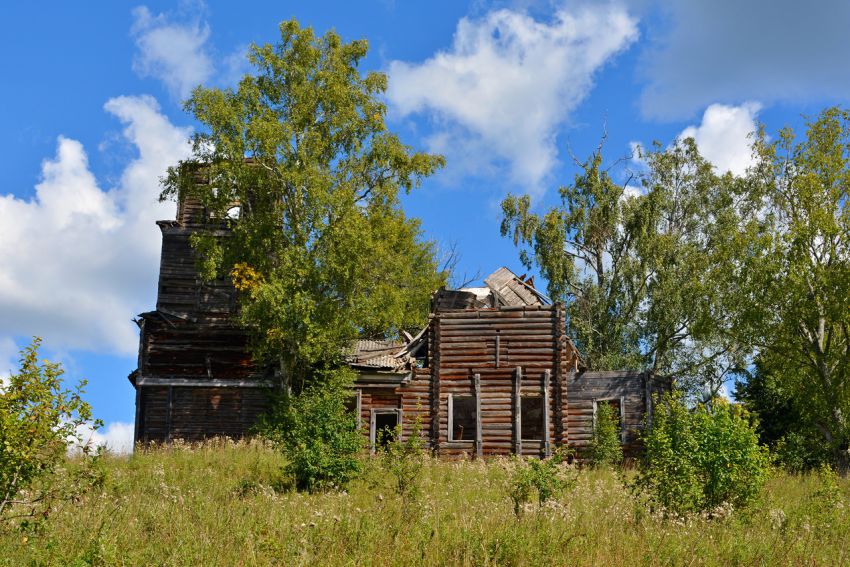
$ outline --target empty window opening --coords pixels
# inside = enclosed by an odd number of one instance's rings
[[[450,432],[450,441],[475,441],[477,432],[476,429],[476,400],[474,396],[453,396],[450,400],[450,413],[451,419],[449,424]]]
[[[398,423],[398,414],[395,412],[383,412],[375,414],[374,419],[375,426],[374,429],[374,437],[372,441],[376,449],[384,449],[396,439]]]
[[[542,440],[544,436],[544,404],[542,396],[523,396],[521,399],[521,438],[524,440]]]

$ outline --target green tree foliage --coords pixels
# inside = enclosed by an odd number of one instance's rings
[[[549,296],[568,305],[568,328],[591,368],[611,368],[634,367],[640,360],[635,315],[646,285],[639,282],[644,268],[635,262],[633,230],[641,230],[630,222],[634,214],[635,202],[624,198],[624,188],[616,184],[603,168],[601,148],[583,164],[572,185],[560,188],[561,205],[552,208],[542,216],[532,212],[531,197],[510,195],[502,202],[503,218],[500,233],[512,236],[515,245],[520,246],[520,260],[529,268],[536,266],[547,281]],[[628,227],[626,232],[618,229],[623,226]]]
[[[163,181],[162,199],[190,195],[200,199],[212,216],[225,222],[228,210],[238,202],[241,215],[225,238],[213,229],[195,236],[193,243],[201,255],[206,278],[231,277],[241,293],[241,322],[253,332],[252,349],[256,360],[280,367],[285,380],[296,393],[306,385],[317,367],[337,362],[347,342],[358,335],[375,336],[421,325],[426,319],[430,293],[445,282],[445,274],[438,272],[433,243],[423,241],[419,222],[404,215],[398,198],[444,164],[443,157],[413,152],[385,127],[386,107],[381,97],[387,87],[387,76],[373,71],[363,76],[357,68],[367,53],[367,41],[344,42],[333,31],[319,37],[293,20],[280,24],[280,43],[252,46],[249,58],[256,72],[245,76],[235,90],[197,87],[185,106],[205,128],[194,137],[192,158],[170,170]]]
[[[755,141],[760,161],[750,180],[750,198],[758,212],[742,229],[733,235],[731,245],[747,252],[730,272],[734,275],[734,287],[740,291],[735,302],[727,310],[734,314],[735,332],[741,342],[753,345],[759,352],[760,362],[788,395],[800,401],[798,408],[807,424],[817,429],[832,452],[835,461],[844,472],[850,468],[850,295],[850,125],[850,113],[836,108],[829,108],[807,123],[805,138],[798,140],[790,129],[784,129],[775,141],[769,142],[763,134]]]
[[[298,396],[285,395],[267,416],[263,417],[258,427],[259,432],[271,440],[280,448],[286,459],[286,473],[293,479],[298,490],[313,492],[342,488],[361,472],[360,454],[363,448],[363,437],[357,426],[357,419],[346,407],[345,402],[352,377],[352,371],[343,368],[326,372],[319,379],[314,381]]]
[[[735,398],[752,414],[758,418],[758,429],[761,443],[769,447],[777,463],[791,472],[796,473],[817,468],[823,463],[831,460],[830,448],[825,442],[822,435],[805,417],[802,408],[807,401],[797,396],[783,384],[782,376],[766,370],[757,358],[753,371],[745,381],[736,382]]]
[[[729,339],[725,314],[717,308],[727,287],[722,266],[735,248],[716,246],[716,235],[735,227],[739,218],[733,206],[739,189],[731,176],[719,177],[700,155],[692,138],[664,148],[657,144],[643,156],[647,168],[637,177],[644,193],[626,192],[629,182],[617,185],[603,166],[602,145],[581,166],[573,184],[560,189],[561,203],[541,215],[533,212],[529,196],[508,196],[503,202],[502,235],[510,235],[521,250],[521,259],[528,268],[536,267],[547,280],[549,295],[567,305],[568,328],[591,369],[642,368],[697,385],[710,384],[713,395],[729,373],[741,366],[744,352]]]
[[[39,360],[40,339],[36,338],[21,353],[20,370],[10,377],[7,385],[0,385],[0,519],[46,517],[58,501],[79,496],[97,477],[92,468],[95,453],[80,432],[81,427],[90,425],[92,421],[91,408],[81,397],[85,381],[80,382],[73,390],[64,389],[61,378],[63,371],[59,364]],[[82,453],[80,465],[69,471],[65,458],[70,444],[79,447]]]
[[[709,406],[699,405],[691,410],[680,393],[668,395],[657,406],[650,426],[644,437],[645,451],[640,472],[635,482],[635,487],[668,512],[685,513],[710,510],[726,503],[739,507],[745,505],[755,497],[766,479],[769,469],[769,454],[767,448],[759,445],[757,433],[745,410],[718,399]]]
[[[615,414],[614,409],[610,403],[600,402],[597,407],[596,416],[589,449],[589,458],[592,465],[598,467],[606,467],[620,464],[623,459],[623,451],[621,443],[621,426],[619,416]]]

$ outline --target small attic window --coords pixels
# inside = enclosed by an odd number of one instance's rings
[[[237,220],[240,218],[241,210],[241,206],[235,206],[228,209],[226,213],[227,218],[233,220]]]

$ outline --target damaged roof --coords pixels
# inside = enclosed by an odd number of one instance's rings
[[[346,362],[353,367],[378,371],[397,372],[404,372],[409,366],[410,358],[405,352],[408,342],[396,340],[382,340],[360,339],[353,342],[351,350],[346,356]]]
[[[485,278],[484,282],[486,287],[470,287],[453,290],[442,289],[435,293],[432,302],[432,312],[466,309],[533,306],[538,305],[547,305],[551,303],[550,299],[534,287],[532,277],[519,276],[506,267],[502,267]]]
[[[501,267],[484,279],[485,287],[469,287],[456,290],[440,289],[432,296],[431,313],[453,310],[532,306],[550,304],[551,300],[533,286],[533,277],[519,276],[506,267]],[[413,366],[416,353],[422,346],[427,326],[414,337],[405,334],[404,340],[386,340],[360,339],[353,342],[350,350],[346,355],[346,361],[352,368],[382,373],[402,373],[407,371]]]

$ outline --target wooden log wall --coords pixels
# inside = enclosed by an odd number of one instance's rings
[[[207,437],[222,436],[237,438],[247,435],[260,414],[268,410],[269,398],[267,390],[258,388],[175,386],[142,386],[140,392],[139,424],[140,432],[138,440],[142,442],[167,442],[179,439],[190,441],[199,441]]]
[[[442,455],[456,456],[476,453],[475,441],[451,441],[449,434],[449,397],[475,396],[475,376],[480,380],[480,418],[481,451],[485,454],[510,454],[521,445],[521,453],[528,455],[541,455],[554,445],[563,441],[563,422],[565,397],[561,395],[564,384],[559,379],[569,364],[567,347],[559,348],[561,339],[558,327],[561,320],[561,310],[553,306],[526,306],[440,312],[432,317],[433,344],[431,374],[436,414],[432,414],[432,442]],[[545,395],[548,402],[548,439],[518,440],[515,393],[517,369],[521,369],[519,396],[544,396],[543,389],[548,377],[549,388]]]
[[[420,435],[426,440],[431,439],[431,405],[430,401],[431,387],[431,370],[427,368],[414,368],[410,382],[398,389],[401,396],[403,421],[402,427],[405,438],[413,433],[414,425],[418,419],[420,426]]]
[[[156,311],[141,315],[138,370],[134,374],[136,382],[159,382],[156,386],[138,386],[136,439],[143,442],[154,441],[164,442],[180,438],[193,441],[209,436],[243,437],[270,403],[266,388],[235,387],[241,383],[258,377],[247,348],[247,336],[231,319],[237,308],[235,291],[229,281],[204,282],[198,277],[195,254],[188,238],[201,225],[200,216],[203,212],[196,203],[181,204],[177,215],[183,222],[159,221],[163,237]]]

